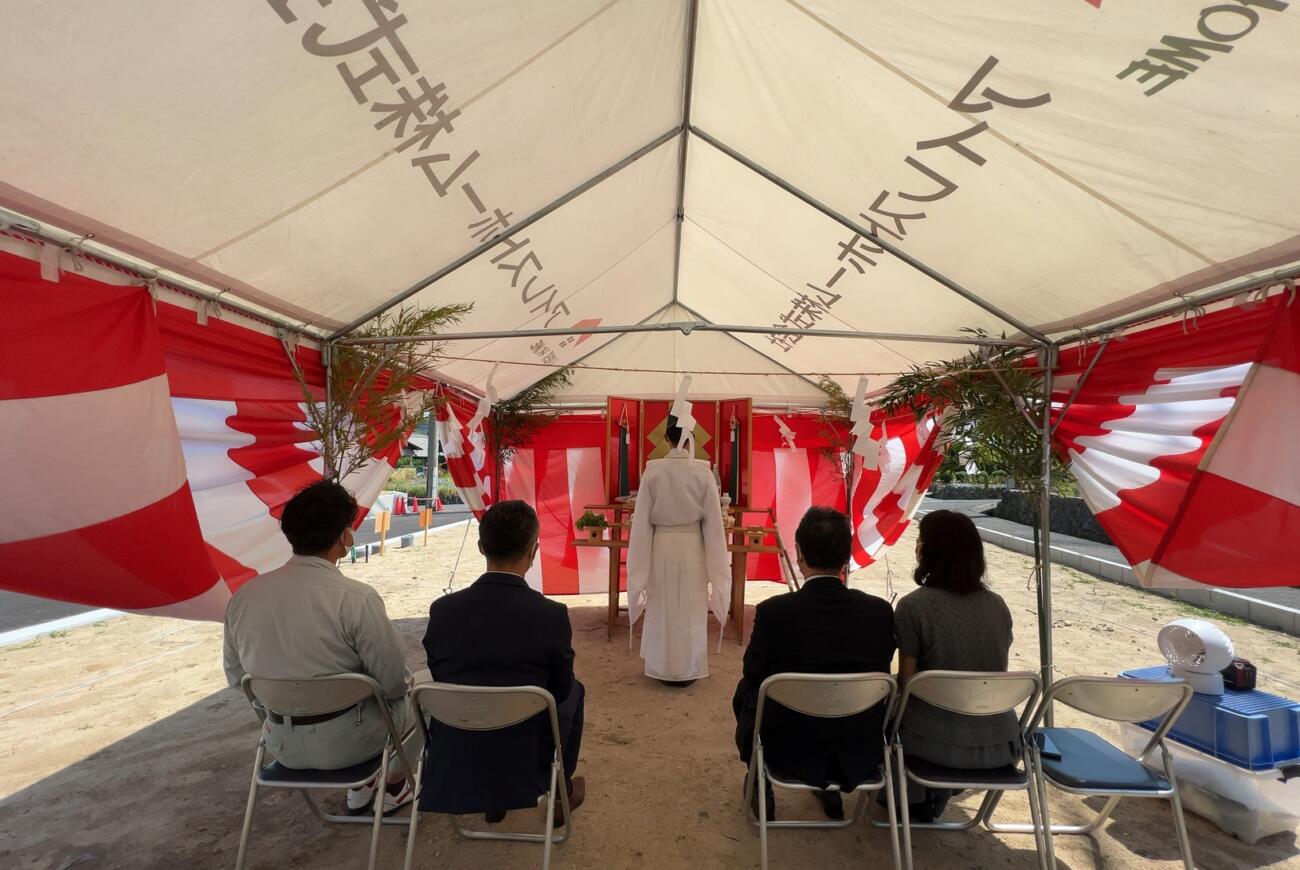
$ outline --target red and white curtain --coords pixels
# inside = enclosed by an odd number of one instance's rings
[[[555,419],[533,437],[527,446],[516,449],[503,475],[501,498],[522,500],[535,507],[541,525],[539,555],[525,578],[530,585],[547,594],[603,593],[608,589],[610,552],[607,548],[575,547],[575,523],[588,506],[602,505],[606,500],[602,446],[605,435],[605,422],[597,415],[570,415]]]
[[[1295,541],[1300,535],[1300,464],[1294,460],[1296,431],[1300,431],[1300,308],[1284,295],[1115,338],[1103,348],[1098,344],[1064,351],[1054,399],[1060,409],[1095,357],[1096,364],[1058,425],[1056,447],[1068,458],[1080,492],[1144,585],[1253,587],[1296,584]]]
[[[828,506],[844,512],[846,505],[846,489],[836,436],[844,437],[842,432],[833,432],[831,425],[812,415],[782,414],[754,414],[753,419],[753,448],[751,462],[751,508],[772,510],[776,529],[792,560],[795,556],[795,531],[805,512],[812,506]],[[775,554],[752,554],[748,557],[747,578],[786,583],[786,569]],[[758,516],[748,515],[743,524],[773,526],[771,518],[758,523]],[[765,542],[774,545],[774,537]]]
[[[186,304],[154,300],[147,289],[100,265],[63,256],[64,270],[39,264],[40,245],[6,236],[0,254],[0,301],[7,314],[0,331],[0,464],[7,478],[0,490],[0,588],[88,605],[201,619],[221,619],[232,591],[248,578],[281,565],[291,553],[277,522],[284,505],[299,489],[323,475],[319,446],[308,426],[302,394],[281,341],[250,323],[212,312],[203,318]],[[396,460],[396,448],[345,481],[362,506],[358,523],[384,484]],[[323,372],[315,349],[293,350],[310,384],[323,387]]]

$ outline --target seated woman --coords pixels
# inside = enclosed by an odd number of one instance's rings
[[[1006,671],[1012,638],[1012,616],[1003,599],[982,583],[986,568],[981,539],[971,518],[955,512],[939,509],[924,516],[919,525],[914,580],[920,588],[903,597],[896,606],[895,623],[900,659],[899,680],[900,690],[915,673],[929,670]],[[909,700],[899,734],[905,754],[944,766],[968,769],[989,769],[1015,764],[1020,759],[1019,728],[1014,712],[982,717],[965,716],[937,708],[914,697]],[[909,782],[909,810],[916,821],[932,821],[941,815],[951,794],[946,790],[930,790]]]

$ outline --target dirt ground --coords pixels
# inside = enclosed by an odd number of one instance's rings
[[[220,625],[128,615],[0,651],[0,868],[227,868],[233,864],[257,735],[256,723],[240,692],[224,687]],[[742,768],[735,755],[730,698],[740,671],[742,649],[729,629],[720,655],[710,655],[711,677],[685,690],[670,690],[642,676],[640,658],[628,650],[625,615],[612,643],[606,640],[603,596],[562,598],[571,609],[579,676],[587,686],[586,731],[580,772],[588,778],[588,801],[576,814],[574,836],[552,856],[557,867],[720,869],[758,866],[758,840],[741,813]],[[1166,621],[1190,613],[1188,607],[1057,567],[1055,573],[1055,649],[1060,674],[1105,674],[1160,662],[1154,635]],[[271,793],[262,800],[254,828],[250,867],[268,868],[364,866],[369,830],[323,826],[295,795]],[[446,587],[464,529],[453,527],[432,535],[429,546],[400,550],[344,570],[380,589],[408,647],[409,663],[422,668],[420,641],[429,601]],[[1057,853],[1061,868],[1180,868],[1167,803],[1148,800],[1123,803],[1095,840],[1058,837]],[[887,867],[891,861],[887,833],[864,825],[837,831],[775,831],[769,840],[772,867]],[[914,839],[917,868],[1035,867],[1031,836],[919,832]],[[416,865],[441,868],[534,867],[541,863],[540,846],[467,841],[454,834],[446,816],[421,819]],[[1279,834],[1248,847],[1200,818],[1188,816],[1196,865],[1203,868],[1300,867],[1296,833]],[[1031,560],[991,546],[989,580],[1011,607],[1017,628],[1011,668],[1038,667],[1035,603],[1027,584]],[[1295,697],[1300,693],[1300,647],[1293,638],[1243,624],[1227,625],[1240,653],[1258,664],[1262,688]],[[892,589],[902,595],[911,587],[911,534],[891,551]],[[1056,792],[1052,797],[1053,822],[1083,821],[1092,811],[1084,802]],[[890,571],[883,562],[853,575],[853,586],[887,597]],[[386,828],[382,838],[380,867],[400,867],[406,829]],[[482,569],[472,533],[454,585],[471,583]],[[781,817],[818,813],[810,796],[778,796]],[[747,612],[750,623],[755,602],[784,590],[773,584],[750,584]],[[1022,797],[1006,800],[998,818],[1028,817]],[[538,825],[540,813],[516,812],[506,825]],[[968,795],[957,806],[970,809],[976,801]]]

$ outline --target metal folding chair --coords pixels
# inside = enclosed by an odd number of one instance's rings
[[[1031,721],[1029,730],[1042,798],[1042,823],[1051,866],[1056,866],[1051,836],[1056,834],[1091,835],[1106,821],[1121,797],[1170,798],[1181,855],[1186,870],[1193,870],[1190,847],[1176,781],[1165,737],[1192,698],[1192,688],[1182,681],[1151,681],[1103,677],[1073,676],[1051,685]],[[1038,728],[1054,700],[1094,717],[1114,722],[1134,723],[1160,719],[1150,740],[1136,760],[1095,733],[1080,728]],[[1109,798],[1093,822],[1083,825],[1051,825],[1046,798],[1046,783],[1070,794]],[[1023,824],[995,824],[991,821],[996,799],[984,819],[989,830],[1004,833],[1026,833],[1029,827]],[[1154,773],[1145,764],[1158,748],[1162,754],[1164,776]],[[1055,751],[1044,756],[1044,743]]]
[[[403,735],[399,734],[380,685],[372,678],[363,674],[346,673],[304,680],[267,679],[245,674],[241,687],[252,705],[289,718],[321,715],[349,708],[372,698],[383,713],[388,735],[381,753],[368,761],[341,770],[290,769],[275,761],[264,765],[266,750],[266,728],[260,734],[236,861],[236,870],[244,869],[259,787],[293,789],[299,791],[315,815],[327,822],[372,825],[368,869],[374,870],[381,824],[405,824],[405,819],[386,819],[383,815],[383,775],[388,768],[390,754],[395,746],[401,748]],[[373,818],[326,813],[311,797],[310,791],[316,789],[342,790],[363,787],[378,775],[379,783],[376,787]],[[404,752],[398,751],[397,755],[408,781],[415,787],[414,775]]]
[[[572,831],[573,819],[563,772],[561,736],[556,703],[550,692],[536,686],[495,687],[433,683],[420,683],[412,689],[410,695],[426,747],[417,764],[415,802],[410,816],[405,868],[409,870],[413,859],[419,813],[418,809],[428,742],[426,715],[448,727],[461,730],[478,732],[499,730],[525,721],[543,712],[548,714],[554,748],[549,780],[544,833],[540,834],[482,831],[465,829],[457,816],[452,814],[453,827],[462,836],[473,839],[543,842],[543,870],[548,870],[552,843],[565,842]],[[563,809],[564,824],[558,836],[553,830],[554,814],[557,791]]]
[[[879,736],[882,752],[882,766],[879,777],[847,789],[847,793],[859,793],[853,813],[843,820],[768,820],[765,797],[768,783],[779,789],[812,791],[824,789],[774,772],[771,760],[766,757],[761,737],[764,712],[769,699],[801,714],[823,718],[841,718],[857,714],[884,703],[887,723],[897,696],[896,683],[892,675],[881,673],[823,674],[805,673],[783,673],[770,676],[759,687],[751,759],[745,782],[745,805],[748,819],[759,828],[761,867],[767,870],[767,836],[769,828],[841,828],[849,826],[862,817],[870,800],[869,794],[885,789],[895,869],[901,865],[891,762],[883,731]],[[758,817],[754,815],[749,796],[755,793],[755,778],[758,786]],[[824,790],[845,792],[844,785],[832,783]]]
[[[969,830],[980,824],[991,810],[998,795],[1005,791],[1027,791],[1040,866],[1046,868],[1046,848],[1040,822],[1040,795],[1025,727],[1042,692],[1041,678],[1032,672],[973,672],[933,670],[916,673],[905,686],[890,730],[890,741],[895,755],[899,781],[904,788],[909,780],[930,788],[986,791],[987,795],[975,815],[965,822],[936,820],[928,823],[912,823],[905,793],[902,802],[903,853],[907,870],[912,870],[911,829],[952,830]],[[968,716],[988,716],[1014,711],[1024,703],[1024,710],[1020,720],[1023,770],[1010,765],[990,770],[950,768],[915,758],[906,759],[898,735],[909,701],[913,696],[938,708]]]

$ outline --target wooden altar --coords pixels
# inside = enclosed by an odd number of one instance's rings
[[[736,520],[748,515],[761,515],[773,522],[770,527],[744,526],[737,523],[727,530],[729,541],[727,549],[731,556],[731,595],[730,620],[735,627],[738,643],[744,644],[744,602],[747,560],[750,553],[773,553],[783,560],[787,573],[787,584],[793,592],[797,587],[793,566],[781,540],[771,509],[754,509],[727,507],[727,511]],[[575,547],[604,548],[610,550],[609,570],[607,626],[607,639],[612,639],[620,608],[621,580],[631,523],[624,521],[624,516],[630,518],[632,508],[626,504],[617,503],[602,505],[586,505],[583,510],[613,515],[608,527],[610,536],[595,540],[581,538],[574,541]],[[775,546],[747,541],[747,531],[760,529],[767,535],[775,537]]]

